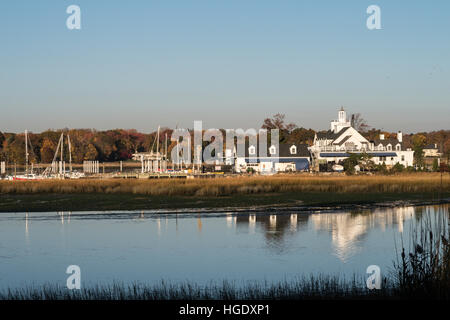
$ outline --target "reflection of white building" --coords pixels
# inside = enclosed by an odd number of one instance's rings
[[[297,224],[298,220],[297,218],[297,214],[292,214],[291,213],[290,218],[291,231],[295,231],[297,228]]]
[[[398,225],[398,232],[403,232],[403,223],[414,216],[414,207],[399,207],[397,208],[386,208],[374,210],[369,214],[363,214],[353,215],[348,212],[342,213],[328,213],[330,214],[320,213],[311,215],[311,220],[316,230],[330,232],[332,243],[335,249],[335,253],[338,258],[344,262],[361,249],[361,241],[371,228],[379,228],[384,231],[387,226]]]
[[[413,151],[410,149],[405,149],[403,145],[402,132],[398,132],[396,139],[386,139],[382,133],[377,141],[369,141],[353,127],[351,122],[348,121],[345,110],[342,107],[338,113],[338,120],[331,121],[329,131],[316,133],[313,145],[310,150],[314,167],[319,164],[334,163],[338,163],[349,157],[350,153],[367,153],[375,164],[380,164],[385,163],[388,167],[400,163],[406,167],[413,165]]]
[[[234,217],[232,213],[227,213],[226,216],[226,220],[227,226],[228,228],[232,228],[236,226],[236,222],[237,218],[235,215]]]

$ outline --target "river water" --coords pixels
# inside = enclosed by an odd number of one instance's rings
[[[162,279],[170,282],[189,281],[203,284],[213,281],[229,280],[238,281],[274,281],[294,278],[302,275],[323,274],[351,277],[355,274],[364,276],[368,265],[378,265],[384,274],[388,273],[396,256],[396,248],[403,237],[406,243],[410,236],[411,230],[421,222],[424,216],[436,217],[449,214],[449,205],[436,206],[383,208],[360,211],[316,211],[296,213],[208,213],[168,214],[161,212],[92,212],[0,213],[0,288],[17,288],[45,283],[65,285],[67,277],[66,270],[69,265],[79,265],[83,285],[106,284],[116,281],[127,282],[159,283]]]

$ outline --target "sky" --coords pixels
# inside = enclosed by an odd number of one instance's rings
[[[143,132],[152,132],[159,126],[192,128],[194,120],[203,120],[203,128],[259,128],[264,119],[278,113],[286,114],[286,120],[303,127],[319,130],[328,129],[330,120],[336,119],[339,106],[344,106],[349,113],[361,113],[370,126],[389,131],[415,132],[450,129],[450,0],[426,1],[302,0],[138,0],[124,1],[6,0],[0,2],[0,131],[20,132],[26,129],[37,132],[51,128],[94,128],[98,129],[133,128]],[[81,8],[81,30],[68,30],[66,8],[73,3]],[[366,25],[368,6],[374,4],[381,8],[381,30],[369,30]]]

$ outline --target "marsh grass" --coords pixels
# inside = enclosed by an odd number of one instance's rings
[[[65,194],[99,193],[114,194],[118,193],[129,194],[137,194],[157,196],[192,196],[201,197],[212,196],[216,197],[249,194],[260,194],[294,192],[347,193],[419,193],[423,192],[432,193],[450,193],[450,174],[443,177],[442,184],[440,174],[408,174],[388,176],[323,176],[301,175],[285,175],[265,177],[226,177],[211,179],[170,179],[124,180],[120,179],[90,180],[61,180],[27,181],[0,181],[0,194],[31,194],[42,193]]]
[[[442,299],[450,299],[450,225],[449,212],[436,216],[427,211],[417,224],[412,228],[408,246],[403,244],[397,260],[394,264],[394,270],[395,288],[398,294],[408,297],[432,297]]]
[[[224,281],[220,283],[212,282],[206,285],[200,285],[188,282],[175,284],[162,281],[155,285],[148,285],[137,283],[127,285],[117,282],[110,285],[99,285],[79,290],[70,290],[61,286],[49,285],[4,291],[0,293],[0,300],[277,300],[294,299],[298,300],[305,299],[378,299],[390,295],[391,290],[387,288],[380,290],[368,291],[363,280],[352,279],[348,281],[337,276],[310,276],[291,281],[285,280],[277,283],[259,282],[249,282],[242,284],[236,282]]]

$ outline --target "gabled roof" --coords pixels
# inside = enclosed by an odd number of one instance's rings
[[[347,136],[343,139],[342,140],[341,142],[337,143],[333,143],[333,144],[341,146],[343,144],[349,139],[353,136],[349,135]]]
[[[392,138],[388,138],[390,139],[379,140],[379,139],[374,141],[374,145],[377,146],[380,144],[384,145],[382,146],[387,146],[389,144],[393,145],[391,146],[396,146],[398,144],[402,145],[402,143],[398,141],[399,140]]]
[[[310,157],[310,153],[308,149],[308,145],[306,144],[294,144],[280,143],[279,148],[279,157]],[[247,142],[246,141],[245,148],[245,156],[246,158],[251,157],[259,157],[259,154],[258,145],[255,146],[256,155],[249,155],[249,148],[251,145]],[[296,146],[297,150],[297,153],[293,154],[291,154],[290,150],[292,146]],[[268,145],[266,155],[267,153],[267,157],[271,157],[270,150],[271,145]]]
[[[331,140],[335,140],[346,131],[346,130],[351,127],[343,127],[339,132],[335,133],[333,131],[329,130],[325,132],[317,132],[317,139],[324,139]]]
[[[307,144],[286,144],[282,143],[284,144],[280,144],[280,157],[309,157],[310,155]],[[297,150],[296,154],[291,154],[290,150],[292,146],[296,146]]]
[[[424,145],[423,149],[432,149],[437,150],[440,148],[436,147],[438,146],[434,144],[430,144],[425,146]]]

